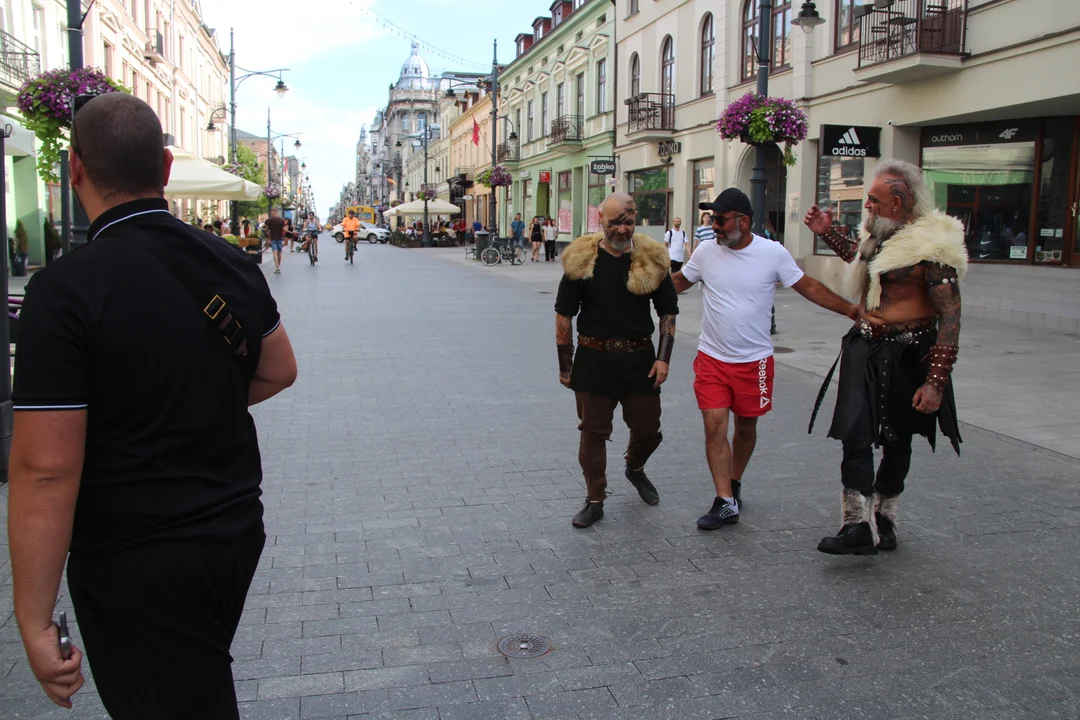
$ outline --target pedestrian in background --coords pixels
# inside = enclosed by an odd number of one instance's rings
[[[71,135],[71,186],[91,221],[87,243],[34,275],[27,288],[16,358],[14,431],[10,464],[9,524],[14,610],[31,669],[50,699],[66,708],[82,683],[80,650],[63,659],[52,617],[65,564],[71,601],[101,702],[113,720],[239,718],[229,651],[265,540],[260,495],[262,473],[256,428],[247,408],[289,387],[297,374],[294,353],[261,270],[239,251],[172,218],[164,194],[172,163],[156,113],[140,99],[117,91],[75,106]]]
[[[700,223],[694,234],[694,247],[692,248],[691,255],[702,244],[715,242],[716,238],[716,234],[712,227],[712,218],[710,213],[706,212],[701,214]]]
[[[558,231],[554,219],[549,217],[544,229],[545,261],[553,261],[556,257],[556,243],[558,235]]]
[[[535,216],[532,219],[530,229],[530,240],[532,244],[532,262],[539,262],[539,252],[543,242],[543,229],[539,217]]]
[[[280,274],[281,255],[284,244],[284,234],[286,226],[285,220],[280,217],[277,209],[270,210],[270,217],[265,221],[264,226],[266,230],[266,238],[270,247],[275,266],[274,274]]]
[[[689,247],[687,233],[681,229],[681,218],[675,218],[673,222],[673,227],[666,232],[664,237],[665,243],[668,249],[670,260],[671,272],[674,273],[680,269],[688,255]]]
[[[518,247],[524,247],[524,236],[525,224],[522,220],[521,214],[517,213],[514,220],[511,223],[512,236],[514,245]]]

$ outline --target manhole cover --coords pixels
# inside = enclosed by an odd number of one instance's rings
[[[786,347],[782,346],[774,346],[774,353],[779,354],[786,354],[795,352],[793,348]]]
[[[518,659],[528,659],[542,656],[551,650],[551,645],[548,640],[540,636],[532,634],[522,634],[503,638],[498,644],[498,650],[507,657]]]

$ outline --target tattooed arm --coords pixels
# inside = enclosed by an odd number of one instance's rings
[[[572,318],[556,313],[555,319],[557,350],[558,356],[560,381],[564,386],[569,387],[573,361]]]
[[[940,407],[943,389],[950,379],[951,371],[958,352],[961,310],[961,300],[957,272],[954,267],[926,262],[926,276],[930,301],[938,316],[938,331],[937,340],[930,352],[930,366],[926,382],[916,393],[913,399],[913,406],[921,412],[930,413],[937,411]]]

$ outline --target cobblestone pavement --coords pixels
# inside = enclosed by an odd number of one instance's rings
[[[758,448],[744,482],[745,513],[740,525],[708,534],[693,524],[711,502],[700,421],[690,386],[694,340],[681,334],[663,397],[665,441],[647,468],[663,497],[656,507],[645,506],[617,471],[626,428],[617,429],[611,445],[612,491],[605,518],[590,530],[573,530],[568,522],[585,495],[578,467],[573,396],[557,384],[552,318],[554,284],[519,282],[500,269],[447,262],[428,251],[364,245],[353,267],[342,265],[340,247],[327,242],[317,268],[292,255],[272,283],[299,356],[302,375],[293,389],[255,410],[264,451],[267,545],[232,653],[243,717],[264,719],[373,717],[418,720],[579,718],[910,719],[987,720],[1080,717],[1080,461],[966,425],[962,458],[918,446],[902,511],[898,551],[870,558],[836,558],[815,552],[816,541],[837,527],[839,446],[805,427],[820,378],[778,365],[775,410],[761,424]],[[105,715],[90,688],[78,695],[74,714],[52,708],[29,676],[12,615],[7,551],[0,572],[0,718],[91,718]],[[507,660],[495,650],[499,638],[524,631],[550,639],[553,650],[537,660]]]

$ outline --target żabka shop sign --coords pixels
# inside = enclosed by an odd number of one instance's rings
[[[837,125],[821,125],[821,156],[850,157],[880,157],[880,127]]]

